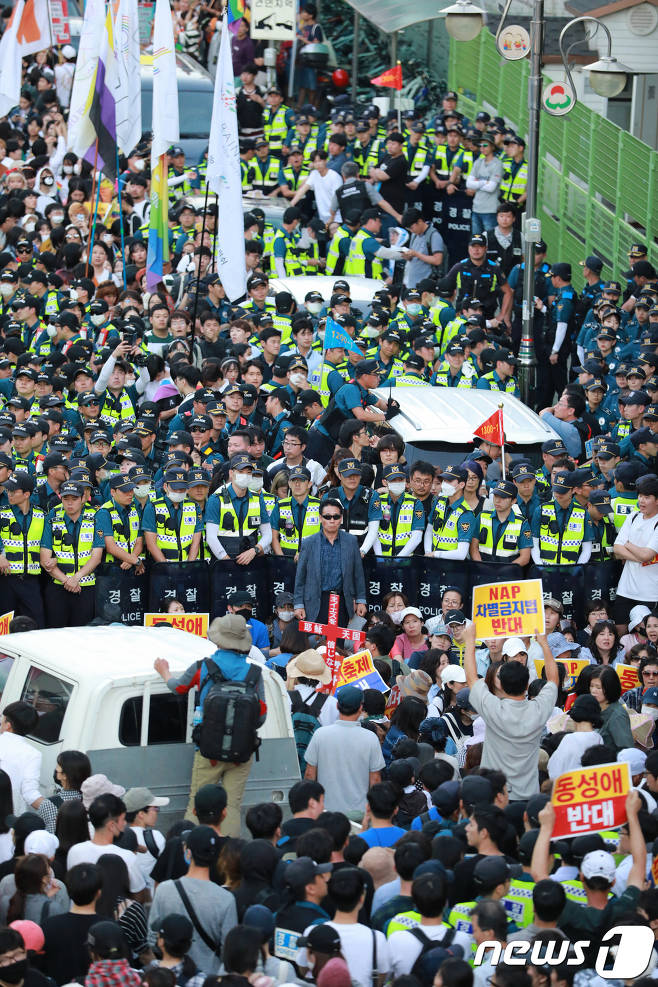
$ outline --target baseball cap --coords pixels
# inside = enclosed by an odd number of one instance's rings
[[[463,802],[469,805],[486,804],[490,804],[493,799],[493,789],[489,779],[475,775],[470,775],[463,778],[461,794]],[[462,694],[458,692],[458,698]],[[462,690],[463,693],[469,690]]]
[[[84,494],[84,487],[79,483],[72,481],[67,481],[60,486],[60,497],[68,496],[82,497]]]
[[[227,802],[227,795],[225,789],[220,784],[208,784],[201,787],[196,793],[194,799],[194,806],[198,816],[203,816],[219,814],[226,808]]]
[[[33,476],[23,471],[12,474],[6,481],[4,486],[7,491],[20,491],[32,493],[34,489],[35,482]]]
[[[289,863],[284,872],[284,881],[293,888],[302,888],[313,880],[318,874],[331,872],[333,868],[332,863],[316,863],[311,857],[305,856],[301,856]],[[362,694],[360,690],[355,687],[347,687],[356,691]]]
[[[606,491],[598,491],[596,490],[591,492],[588,499],[590,505],[597,508],[600,512],[602,514],[606,516],[614,513],[614,508],[612,507],[610,494]]]
[[[483,893],[491,891],[499,885],[507,881],[511,874],[511,869],[504,857],[495,855],[485,857],[477,863],[474,869],[473,875],[475,883]]]
[[[348,685],[343,687],[336,692],[336,698],[338,705],[339,712],[343,713],[347,715],[351,715],[359,711],[363,704],[363,691],[355,686]]]
[[[127,812],[136,812],[144,808],[154,806],[161,807],[169,804],[170,799],[166,797],[156,797],[147,787],[136,787],[128,790],[123,797]]]
[[[507,657],[513,658],[520,653],[527,653],[528,649],[524,642],[519,638],[509,638],[504,643],[502,650],[502,654]]]
[[[127,944],[120,926],[115,921],[101,921],[91,926],[87,934],[86,944],[90,951],[103,959],[124,959],[128,954]]]
[[[184,840],[187,847],[190,851],[193,859],[198,865],[205,866],[212,864],[218,858],[221,847],[221,839],[211,826],[200,825],[184,834]]]
[[[597,877],[602,877],[611,884],[615,881],[616,867],[614,857],[606,851],[602,850],[595,850],[586,854],[583,860],[580,868],[583,875],[587,880]]]
[[[587,266],[588,268],[596,273],[600,273],[603,267],[603,263],[600,258],[594,255],[589,255],[585,260],[579,262],[581,266]]]
[[[504,497],[516,498],[517,494],[517,489],[514,483],[508,480],[500,480],[493,489],[493,494],[497,494]]]
[[[471,236],[469,241],[469,245],[473,245],[484,246],[486,247],[487,241],[486,237],[482,234],[475,234]]]
[[[459,482],[466,482],[468,475],[466,470],[458,466],[449,466],[440,475],[440,479],[453,480]]]
[[[168,470],[164,475],[163,482],[171,486],[173,490],[186,490],[188,486],[187,475],[185,471],[173,469],[175,470]]]
[[[445,625],[447,626],[451,624],[466,625],[466,618],[463,612],[458,609],[447,610],[445,617]]]
[[[157,932],[169,946],[178,946],[183,947],[191,943],[193,937],[194,927],[188,916],[172,913],[163,918],[159,924]]]
[[[312,951],[330,955],[337,955],[341,953],[342,949],[342,945],[340,935],[331,925],[325,924],[320,924],[312,927],[307,935],[297,938],[296,947],[309,947]],[[288,877],[288,873],[290,866],[286,872],[286,880]]]
[[[347,476],[361,474],[361,468],[359,462],[355,459],[344,459],[339,462],[337,468],[338,475]]]

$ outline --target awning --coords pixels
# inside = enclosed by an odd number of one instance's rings
[[[431,20],[440,16],[438,0],[414,0],[414,2],[400,2],[400,0],[347,0],[348,4],[360,15],[368,20],[382,31],[389,34],[423,21]]]

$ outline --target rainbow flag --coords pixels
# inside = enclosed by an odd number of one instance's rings
[[[228,0],[227,10],[228,22],[229,24],[240,19],[244,16],[246,7],[245,0]]]
[[[168,210],[169,210],[167,181],[168,175],[168,168],[167,155],[163,154],[158,159],[155,170],[152,163],[151,188],[151,203],[149,219],[149,227],[146,280],[148,289],[153,290],[161,280],[164,264],[169,258]]]

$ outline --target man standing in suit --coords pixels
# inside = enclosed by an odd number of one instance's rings
[[[344,508],[339,500],[332,498],[323,501],[320,510],[321,531],[303,541],[297,565],[294,593],[295,615],[301,619],[327,621],[330,593],[339,593],[340,605],[338,620],[339,626],[345,626],[353,615],[365,616],[367,611],[365,579],[358,541],[355,537],[340,529]]]

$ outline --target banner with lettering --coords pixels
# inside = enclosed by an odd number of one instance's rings
[[[375,668],[370,650],[364,649],[351,656],[343,658],[334,691],[338,692],[340,688],[349,685],[354,685],[365,691],[367,689],[374,689],[383,693],[388,692],[389,688]]]
[[[209,613],[146,613],[144,616],[144,626],[149,627],[164,624],[168,624],[173,627],[201,637],[207,637],[209,618]]]
[[[636,667],[632,665],[619,663],[614,667],[620,680],[622,694],[635,688],[640,684],[638,675],[638,671]]]
[[[472,618],[476,626],[477,637],[481,639],[516,636],[520,637],[533,635],[536,629],[541,634],[544,630],[544,612],[541,579],[501,583],[490,583],[473,587]]]
[[[565,666],[566,670],[566,676],[563,685],[565,691],[571,691],[575,686],[576,681],[583,669],[591,664],[588,659],[567,659],[557,658],[557,662]],[[541,678],[543,669],[545,663],[543,659],[535,659],[534,663],[536,668],[537,676]]]
[[[558,776],[554,783],[551,801],[555,811],[555,823],[552,839],[568,838],[617,828],[627,821],[625,801],[631,786],[630,764],[621,762],[574,770]]]
[[[14,611],[10,611],[0,616],[0,635],[5,635],[9,633],[9,625],[11,621],[14,617]]]

